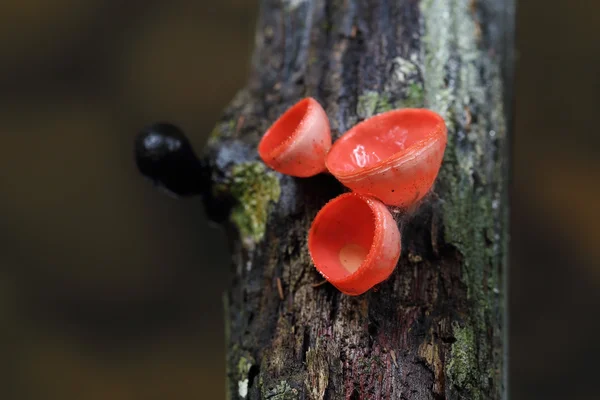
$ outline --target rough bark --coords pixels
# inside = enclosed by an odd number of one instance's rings
[[[506,57],[512,26],[510,1],[470,0],[263,0],[261,5],[252,73],[247,87],[236,96],[215,128],[204,156],[211,168],[212,192],[206,199],[209,214],[230,227],[234,260],[232,289],[225,295],[227,346],[227,393],[229,399],[500,399],[505,391],[503,364],[504,297],[503,280],[507,250],[507,149],[503,78],[511,73],[501,66],[511,59]],[[313,96],[322,103],[330,118],[334,139],[357,122],[378,112],[401,107],[429,107],[444,115],[449,128],[449,142],[437,184],[417,210],[399,220],[403,236],[401,260],[391,278],[363,296],[345,297],[329,284],[314,286],[322,280],[312,266],[306,244],[307,231],[315,214],[329,199],[346,190],[330,176],[296,179],[267,170],[260,161],[255,149],[261,134],[287,108],[303,96]]]

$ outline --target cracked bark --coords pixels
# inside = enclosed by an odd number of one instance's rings
[[[248,84],[226,109],[203,155],[211,168],[212,194],[205,199],[209,214],[229,227],[234,263],[234,277],[230,291],[224,296],[226,312],[228,399],[454,399],[501,398],[505,392],[504,369],[504,282],[507,247],[507,152],[505,100],[510,93],[511,60],[513,9],[510,1],[474,0],[266,0],[261,2],[252,72]],[[329,114],[334,140],[358,121],[390,108],[427,106],[443,114],[449,127],[449,143],[436,187],[413,214],[400,221],[403,238],[402,258],[391,278],[363,296],[347,297],[328,284],[315,286],[321,279],[311,264],[306,245],[307,231],[316,212],[330,199],[345,190],[330,175],[301,180],[261,170],[256,149],[261,134],[287,108],[304,96],[314,96]],[[269,175],[277,187],[264,216],[251,215],[262,206],[242,204],[266,190],[260,179]],[[256,185],[240,198],[240,185]],[[254,167],[252,178],[238,172]],[[244,218],[254,221],[249,228],[242,226]],[[266,221],[264,233],[257,226]],[[229,215],[237,205],[236,218]]]

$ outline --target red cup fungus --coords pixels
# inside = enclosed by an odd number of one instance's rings
[[[332,144],[329,121],[327,116],[321,105],[314,99],[309,97],[298,102],[283,114],[267,131],[262,138],[258,148],[259,155],[266,165],[281,173],[297,177],[309,177],[325,171],[325,157]]]
[[[326,165],[329,171],[342,183],[355,192],[376,197],[386,204],[401,207],[409,207],[426,195],[434,183],[441,165],[447,141],[447,130],[443,118],[435,112],[425,109],[401,109],[382,113],[359,123],[348,131],[334,143],[326,158]]]
[[[345,193],[328,202],[318,213],[313,222],[308,235],[308,248],[314,264],[319,273],[340,291],[349,295],[360,295],[389,277],[398,262],[401,248],[401,237],[396,222],[386,206],[376,199],[356,193]]]

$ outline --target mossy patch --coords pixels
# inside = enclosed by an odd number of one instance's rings
[[[388,94],[387,98],[393,98],[393,108],[399,109],[402,108],[419,108],[424,107],[425,96],[421,73],[420,69],[415,62],[417,55],[412,56],[413,60],[400,57],[393,59],[390,66],[391,72],[384,86],[384,93]]]
[[[232,210],[230,220],[238,227],[243,243],[250,246],[260,241],[264,236],[268,214],[269,204],[279,201],[281,190],[278,178],[274,173],[266,170],[264,164],[257,162],[248,162],[236,165],[231,169],[230,193],[236,199],[236,204]]]
[[[240,356],[237,367],[237,372],[239,380],[240,379],[246,379],[248,376],[250,369],[254,363],[255,362],[253,358],[249,356]]]
[[[237,367],[238,387],[238,395],[242,398],[246,398],[248,393],[250,376],[249,375],[251,367],[253,366],[255,362],[253,358],[249,356],[245,356],[241,355],[239,359]]]
[[[221,130],[219,124],[217,124],[213,129],[209,135],[208,140],[208,144],[215,144],[218,140],[221,135]]]
[[[392,62],[390,66],[392,71],[386,82],[382,91],[368,90],[364,91],[358,98],[356,113],[359,118],[366,119],[378,114],[396,109],[407,108],[420,108],[424,106],[425,100],[424,88],[421,81],[419,68],[413,62],[397,56]]]
[[[366,91],[358,97],[357,109],[356,111],[359,118],[364,119],[370,118],[374,115],[394,109],[393,105],[389,102],[389,96],[386,94],[380,94],[375,91]]]
[[[379,94],[374,91],[367,91],[358,97],[357,110],[356,109],[357,114],[360,118],[365,119],[370,117],[374,115],[376,110],[379,99]]]
[[[274,400],[297,400],[299,397],[299,392],[296,388],[292,388],[287,381],[281,380],[276,384],[272,386],[262,385],[261,394],[263,399]]]
[[[225,138],[230,137],[234,134],[236,127],[236,121],[232,120],[225,120],[217,123],[209,135],[208,142],[209,146],[215,144],[221,139]]]
[[[477,380],[478,373],[477,362],[476,338],[473,329],[468,326],[460,327],[456,322],[453,326],[453,332],[456,342],[452,344],[452,356],[446,367],[446,373],[453,384],[461,388],[467,389],[471,393],[472,399],[477,399],[481,398],[481,394]]]
[[[420,82],[411,82],[406,89],[406,97],[402,100],[401,100],[396,104],[397,108],[420,108],[424,107],[425,97],[423,86]]]
[[[500,194],[503,190],[501,160],[491,164],[490,153],[494,148],[485,137],[491,128],[502,138],[505,130],[503,104],[496,94],[501,93],[500,76],[497,67],[481,49],[474,34],[477,27],[467,1],[423,0],[420,4],[424,27],[422,51],[425,106],[441,114],[445,119],[448,129],[448,143],[436,188],[442,199],[444,235],[445,241],[456,248],[463,257],[462,280],[467,289],[467,296],[474,306],[473,311],[464,318],[463,327],[454,326],[456,340],[447,366],[448,382],[472,399],[485,397],[491,392],[500,390],[499,380],[495,379],[490,388],[490,381],[478,378],[500,369],[501,360],[489,339],[488,332],[491,327],[498,336],[494,313],[502,312],[497,295],[500,280],[498,274],[500,261],[506,249],[498,247],[500,231],[499,226],[503,211],[492,205],[492,199],[501,198]],[[471,121],[470,114],[469,109],[477,110],[477,120]]]

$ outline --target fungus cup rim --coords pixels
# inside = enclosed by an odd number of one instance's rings
[[[297,138],[302,129],[305,125],[309,114],[314,111],[316,107],[321,107],[319,103],[312,97],[305,97],[294,104],[278,117],[263,135],[260,141],[258,148],[259,154],[264,154],[264,158],[268,160],[273,160],[283,155],[290,147]],[[286,119],[290,117],[293,113],[302,107],[306,107],[298,124],[290,135],[285,139],[268,151],[264,152],[264,143],[269,137],[279,133]]]
[[[436,143],[441,133],[445,142],[447,142],[447,128],[443,117],[434,111],[424,108],[405,108],[388,111],[378,114],[370,118],[366,119],[355,125],[343,134],[332,146],[325,159],[325,164],[328,171],[339,179],[345,179],[360,178],[365,175],[369,175],[375,172],[381,172],[393,167],[397,167],[414,160],[421,154]],[[431,131],[424,137],[420,139],[405,149],[394,153],[386,158],[364,167],[357,166],[350,171],[345,171],[331,166],[333,157],[339,157],[344,145],[349,141],[361,136],[365,135],[371,125],[377,125],[380,120],[384,118],[399,118],[408,113],[419,113],[428,118],[435,123]]]
[[[347,192],[336,197],[327,202],[319,211],[315,217],[309,231],[308,241],[309,253],[312,261],[317,270],[326,280],[335,285],[348,283],[357,280],[357,278],[370,271],[364,267],[373,262],[377,251],[382,247],[383,241],[383,233],[382,222],[385,217],[381,215],[381,211],[374,202],[381,202],[375,198],[355,192]],[[340,278],[337,278],[325,275],[321,270],[313,255],[311,248],[315,248],[316,233],[318,226],[322,221],[324,215],[339,203],[350,198],[357,198],[363,201],[368,207],[372,217],[372,221],[374,225],[373,239],[371,243],[367,254],[359,266],[354,272]],[[324,244],[317,244],[318,247]]]

